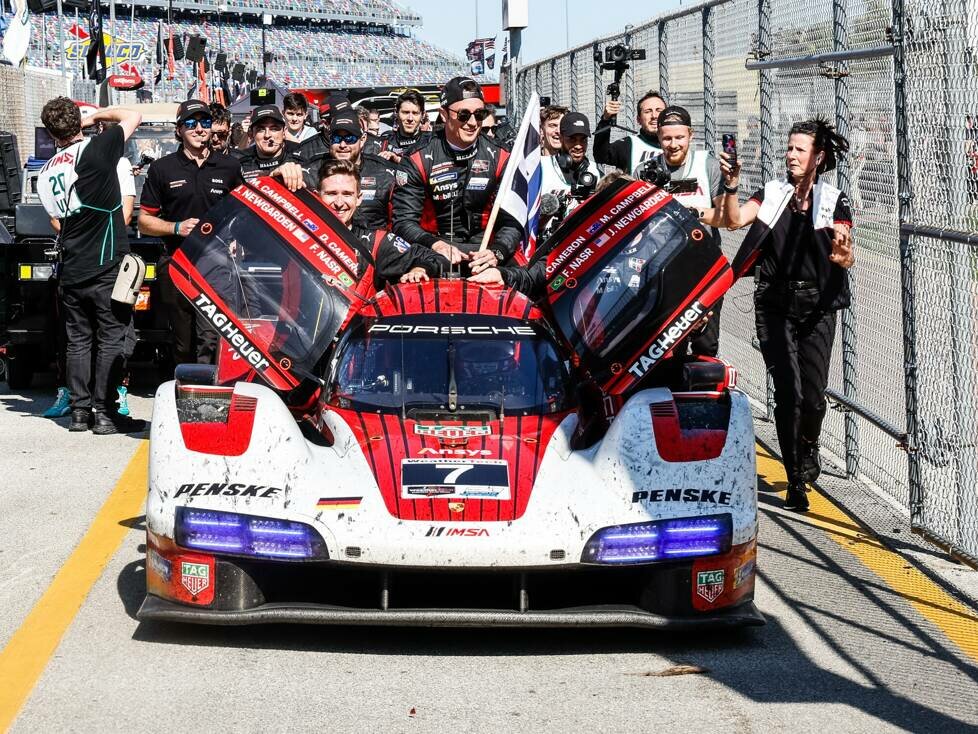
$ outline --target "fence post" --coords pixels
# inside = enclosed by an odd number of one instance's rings
[[[772,71],[768,69],[760,69],[759,74],[761,154],[762,184],[774,178],[773,152],[772,105]],[[758,31],[757,54],[758,61],[766,59],[771,55],[771,13],[770,0],[758,0]],[[772,376],[767,372],[766,409],[768,422],[774,420],[774,389]]]
[[[578,54],[576,51],[572,51],[569,58],[570,76],[570,91],[571,99],[570,103],[573,110],[580,110],[579,101],[579,93],[577,73]]]
[[[708,6],[702,10],[702,36],[704,119],[704,137],[705,149],[711,153],[716,153],[716,99],[714,83],[714,41],[715,21],[712,7]]]
[[[852,306],[842,311],[842,350],[843,394],[849,401],[858,402],[855,296],[853,289]],[[837,131],[848,140],[851,128],[851,113],[849,105],[848,62],[843,61],[838,64],[835,75],[835,123]],[[844,412],[845,456],[847,477],[851,479],[857,475],[859,467],[859,427],[856,416],[847,408]],[[833,51],[849,50],[847,8],[848,0],[833,0]],[[848,156],[841,156],[837,162],[837,186],[847,195],[851,195],[852,186]],[[850,271],[850,285],[854,290],[857,284]]]
[[[557,57],[554,57],[550,63],[550,96],[554,104],[561,104],[566,106],[566,100],[559,99],[558,92],[559,87],[557,71]]]
[[[900,226],[900,260],[906,419],[906,427],[909,445],[907,449],[910,518],[912,527],[923,526],[924,502],[918,454],[919,440],[915,303],[915,259],[910,235]],[[913,196],[905,87],[906,73],[904,44],[906,19],[903,0],[892,0],[892,34],[894,46],[894,80],[896,164],[896,182],[898,217],[898,226],[911,222]]]
[[[659,91],[663,99],[669,104],[669,72],[667,27],[665,22],[658,22],[658,41]]]
[[[599,58],[600,46],[596,41],[593,45],[592,63],[593,67],[593,88],[595,103],[595,125],[601,116],[604,109],[604,101],[605,93],[600,62],[594,60]]]

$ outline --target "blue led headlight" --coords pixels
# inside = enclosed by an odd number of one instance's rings
[[[320,536],[315,529],[306,524],[284,520],[217,511],[178,507],[176,511],[175,542],[182,547],[211,552],[289,560],[320,559],[328,558],[328,552]]]
[[[729,513],[702,517],[681,518],[615,526],[603,528],[592,535],[585,547],[581,559],[581,563],[622,565],[658,562],[715,555],[730,551],[732,535],[732,522]]]

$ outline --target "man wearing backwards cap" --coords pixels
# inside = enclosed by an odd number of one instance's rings
[[[588,160],[587,155],[588,142],[591,132],[588,118],[581,113],[572,111],[565,114],[560,121],[559,129],[562,150],[553,155],[542,157],[542,174],[541,191],[545,193],[559,194],[568,192],[580,183],[581,175],[587,172],[593,173],[595,184],[601,175],[594,163]]]
[[[663,150],[647,163],[639,166],[650,165],[669,174],[670,184],[666,187],[680,204],[696,211],[701,223],[708,225],[715,243],[720,246],[721,238],[717,227],[723,225],[723,203],[726,184],[717,159],[713,154],[703,150],[690,150],[694,133],[689,112],[681,106],[667,106],[658,115],[658,137]],[[690,350],[695,355],[716,356],[718,349],[721,300],[712,307],[713,315],[699,334],[690,339]]]
[[[444,129],[434,134],[427,144],[404,157],[397,172],[398,187],[393,194],[393,231],[405,240],[431,248],[454,264],[467,262],[473,274],[511,259],[522,238],[522,226],[503,210],[498,213],[491,239],[486,250],[474,252],[472,247],[458,248],[457,243],[480,244],[491,213],[508,154],[480,132],[487,114],[481,88],[472,78],[456,76],[443,87],[440,99]]]
[[[353,222],[357,227],[390,230],[390,201],[395,185],[396,165],[377,156],[363,152],[367,137],[362,129],[359,116],[355,111],[348,109],[337,112],[332,118],[330,129],[330,147],[326,155],[309,161],[308,166],[311,171],[318,172],[325,161],[330,159],[350,161],[358,171],[361,202],[357,207]],[[310,184],[313,189],[317,186]]]
[[[253,143],[239,158],[244,179],[250,182],[261,176],[270,175],[279,176],[292,191],[303,186],[303,173],[298,143],[286,140],[286,121],[281,111],[274,103],[253,108],[248,134]]]

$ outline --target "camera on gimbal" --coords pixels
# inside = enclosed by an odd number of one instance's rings
[[[620,82],[625,72],[630,66],[629,61],[646,60],[646,53],[644,49],[633,49],[623,44],[616,44],[605,48],[603,56],[600,50],[594,50],[594,62],[600,65],[602,70],[615,72],[614,81],[607,88],[607,93],[614,101],[620,97]]]
[[[581,200],[588,198],[593,195],[598,182],[597,176],[589,170],[584,170],[578,176],[576,182],[573,183],[569,193],[570,198]]]

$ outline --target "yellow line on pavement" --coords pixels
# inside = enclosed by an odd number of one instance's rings
[[[139,446],[110,495],[98,513],[85,535],[56,575],[48,588],[0,653],[0,732],[9,728],[43,672],[48,662],[106,564],[113,557],[129,529],[120,522],[140,513],[146,494],[148,459],[148,440]]]
[[[922,615],[933,623],[969,657],[978,661],[978,614],[946,593],[943,589],[899,554],[886,548],[870,531],[862,527],[817,490],[809,493],[810,512],[796,515],[799,521],[821,529],[831,538],[878,576],[897,594],[905,599]],[[759,477],[769,485],[786,484],[787,479],[783,465],[762,447],[757,445],[757,468]]]

